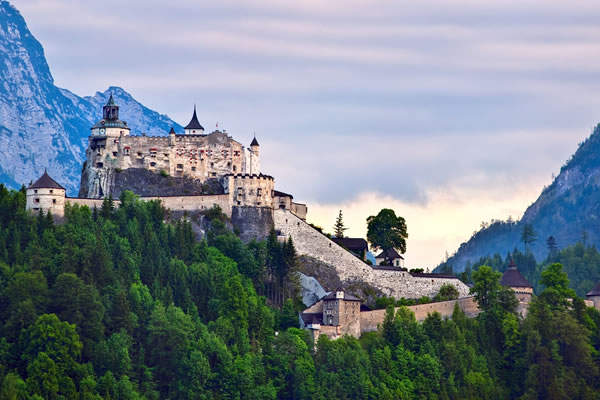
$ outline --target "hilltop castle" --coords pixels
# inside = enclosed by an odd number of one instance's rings
[[[166,136],[132,135],[126,122],[119,119],[119,107],[111,96],[103,109],[103,118],[91,127],[78,197],[67,197],[64,188],[45,173],[27,189],[26,209],[36,212],[51,212],[60,218],[64,215],[64,206],[68,203],[100,208],[105,197],[111,196],[117,200],[122,190],[131,190],[143,200],[160,200],[163,206],[173,212],[201,213],[217,204],[229,218],[243,240],[264,239],[273,228],[281,241],[292,238],[298,252],[346,287],[372,287],[380,294],[407,298],[434,297],[443,285],[450,284],[456,287],[461,297],[467,296],[470,289],[453,275],[410,273],[405,268],[370,265],[306,223],[307,206],[294,201],[292,195],[275,190],[275,179],[262,173],[260,167],[260,146],[255,136],[248,149],[223,131],[216,130],[207,135],[198,119],[195,107],[192,117],[183,134],[171,130]],[[315,272],[317,279],[322,280],[319,272]]]

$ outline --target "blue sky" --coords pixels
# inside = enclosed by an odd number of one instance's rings
[[[365,235],[365,218],[388,206],[407,219],[409,233],[407,267],[431,267],[457,248],[485,220],[520,216],[600,119],[600,4],[596,1],[459,0],[447,1],[319,1],[283,2],[274,0],[201,2],[189,0],[139,1],[13,0],[46,52],[56,84],[83,96],[118,84],[147,106],[186,124],[195,102],[204,127],[222,127],[242,143],[249,144],[254,131],[261,144],[263,171],[275,176],[278,188],[309,204],[309,219],[331,230],[338,210],[343,208],[350,235]]]

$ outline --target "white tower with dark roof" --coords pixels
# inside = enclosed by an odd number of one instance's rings
[[[199,123],[197,116],[196,110],[196,106],[194,104],[194,109],[192,118],[190,122],[184,127],[185,131],[185,134],[189,135],[193,135],[204,134],[204,130],[203,126]]]
[[[60,216],[64,216],[65,189],[47,174],[46,170],[43,175],[26,189],[26,210],[28,210],[35,213],[40,211],[44,213],[50,212],[54,215]]]

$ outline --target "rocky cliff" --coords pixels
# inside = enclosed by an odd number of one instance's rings
[[[0,180],[15,188],[38,178],[44,168],[74,196],[77,192],[82,164],[85,160],[85,150],[91,125],[101,118],[101,110],[111,92],[121,108],[121,115],[133,132],[145,132],[149,134],[166,134],[172,125],[178,132],[183,129],[172,120],[145,107],[124,90],[118,87],[111,87],[92,96],[80,97],[69,91],[56,86],[45,58],[43,47],[30,32],[21,14],[8,1],[0,1],[0,73],[1,79],[0,98]]]

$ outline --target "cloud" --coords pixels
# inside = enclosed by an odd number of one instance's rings
[[[595,0],[552,2],[537,0],[415,0],[403,2],[378,0],[367,2],[352,0],[285,2],[274,0],[199,2],[193,0],[141,1],[12,0],[44,48],[57,84],[85,96],[112,85],[122,86],[144,104],[185,124],[189,121],[191,106],[197,102],[200,118],[206,127],[218,124],[246,145],[255,131],[261,144],[263,170],[275,176],[279,188],[309,203],[309,215],[347,205],[354,210],[363,204],[372,204],[372,214],[389,202],[420,217],[412,227],[436,227],[416,234],[419,242],[450,250],[485,219],[502,218],[529,204],[600,119],[600,26],[600,4]],[[446,213],[461,216],[450,221]]]

